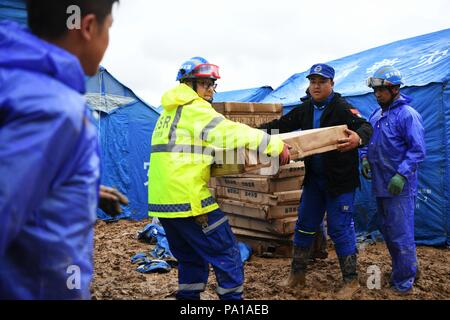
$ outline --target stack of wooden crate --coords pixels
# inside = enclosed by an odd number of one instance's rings
[[[213,106],[216,111],[222,114],[227,118],[233,121],[243,123],[255,128],[270,121],[278,119],[282,116],[283,109],[281,104],[257,103],[231,102],[225,102],[221,103],[213,103]]]
[[[297,162],[281,167],[275,175],[268,176],[260,175],[268,169],[262,169],[254,174],[247,174],[238,176],[214,178],[213,182],[215,196],[222,211],[228,214],[229,221],[234,233],[238,239],[251,245],[257,254],[288,257],[291,253],[291,244],[298,213],[298,208],[305,171],[303,162]]]
[[[216,198],[222,210],[227,214],[234,233],[238,239],[251,245],[256,254],[265,255],[272,253],[274,255],[288,256],[290,252],[290,245],[297,214],[297,208],[301,193],[300,189],[304,172],[303,164],[289,165],[281,171],[265,169],[235,176],[224,176],[224,172],[244,173],[249,166],[239,165],[235,166],[215,164],[212,170],[212,176],[223,176],[219,178],[212,178],[210,182],[210,191]],[[282,104],[245,103],[239,102],[213,103],[215,110],[231,120],[245,124],[255,128],[272,120],[279,119],[282,115]],[[248,156],[256,157],[251,152]]]
[[[224,115],[227,119],[248,125],[255,128],[270,121],[278,119],[282,116],[283,108],[281,104],[259,103],[233,102],[224,102],[220,103],[212,103],[216,111]],[[260,155],[253,151],[242,149],[231,151],[236,153],[236,155],[231,157],[233,159],[245,159],[245,163],[244,161],[237,163],[224,163],[225,156],[222,155],[219,161],[216,161],[212,168],[211,175],[212,177],[221,176],[232,174],[243,174],[262,167],[266,167],[269,165],[266,161],[262,161],[266,164],[260,164]]]
[[[211,192],[216,198],[223,212],[227,213],[234,233],[238,239],[251,245],[257,254],[281,257],[290,257],[292,252],[292,240],[298,215],[298,208],[301,196],[305,170],[303,162],[298,162],[279,168],[277,163],[272,163],[270,167],[261,167],[256,156],[250,153],[245,153],[246,165],[213,165],[211,175],[217,177],[211,179],[210,184]],[[348,137],[345,133],[346,126],[324,128],[278,135],[281,139],[291,146],[291,159],[302,159],[311,155],[336,150],[338,139]],[[281,117],[282,113],[282,106],[275,104],[237,103],[221,103],[213,105],[216,110],[225,115],[228,119],[255,127]],[[258,167],[256,171],[247,171]],[[223,176],[230,172],[229,176]]]

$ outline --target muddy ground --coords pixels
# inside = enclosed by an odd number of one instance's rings
[[[121,221],[114,223],[107,223],[100,221],[96,224],[95,247],[95,272],[92,288],[92,299],[165,299],[174,295],[177,289],[177,272],[175,268],[165,274],[142,274],[135,271],[136,266],[130,263],[130,257],[139,252],[148,251],[153,247],[148,244],[136,241],[136,235],[149,221],[137,222]],[[383,243],[377,243],[360,249],[359,261],[360,279],[362,289],[352,297],[359,300],[413,299],[427,300],[431,299],[450,300],[450,249],[446,248],[418,247],[418,255],[422,271],[422,278],[416,283],[414,291],[411,295],[403,296],[395,293],[388,287],[387,274],[391,271],[389,255]],[[290,259],[275,259],[261,258],[254,256],[245,264],[245,299],[254,300],[288,300],[309,299],[320,300],[335,299],[335,292],[339,287],[341,279],[337,258],[331,244],[329,244],[329,257],[325,260],[319,260],[310,269],[307,279],[307,288],[301,291],[287,289],[279,285],[289,272]],[[380,290],[375,289],[369,290],[366,284],[369,276],[366,272],[371,265],[379,266],[383,275]],[[216,285],[213,272],[211,271],[207,289],[202,295],[202,299],[209,300],[217,299],[215,292]]]

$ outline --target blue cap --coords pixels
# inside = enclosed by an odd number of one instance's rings
[[[316,64],[311,67],[309,75],[307,76],[308,80],[312,75],[317,75],[330,79],[334,79],[335,75],[335,70],[330,66],[326,64]]]

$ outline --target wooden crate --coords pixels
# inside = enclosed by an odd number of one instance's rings
[[[291,159],[302,159],[311,155],[323,153],[335,150],[337,149],[338,140],[344,138],[348,137],[344,130],[347,129],[347,125],[341,125],[332,127],[308,130],[292,132],[278,135],[277,136],[292,147],[291,154]]]
[[[272,220],[289,218],[290,217],[298,217],[298,209],[299,203],[273,206],[255,204],[227,199],[219,198],[217,201],[220,207],[223,212],[229,213],[237,215],[241,217],[247,217],[260,220],[271,223]]]
[[[295,177],[290,177],[279,179],[278,178],[274,179],[270,177],[248,178],[240,178],[224,177],[216,178],[216,185],[224,187],[229,187],[246,190],[264,193],[271,193],[288,191],[299,190],[303,184],[304,176],[299,176]]]
[[[267,114],[265,113],[273,114],[273,113],[281,115],[283,111],[282,104],[262,103],[240,102],[223,102],[219,103],[213,103],[212,105],[216,111],[222,114]]]
[[[297,220],[297,217],[291,217],[282,219],[278,219],[269,221],[264,221],[246,217],[244,217],[228,213],[229,222],[231,226],[254,231],[257,231],[274,235],[284,236],[288,236],[294,233]]]
[[[233,188],[234,187],[220,187],[220,186],[215,189],[215,194],[217,198],[228,199],[242,202],[247,203],[251,203],[259,205],[274,206],[293,203],[298,205],[302,192],[301,190],[288,191],[271,194]]]
[[[256,231],[248,230],[237,227],[232,227],[232,230],[238,241],[241,241],[251,246],[255,255],[264,257],[279,258],[292,258],[293,235],[282,237]]]

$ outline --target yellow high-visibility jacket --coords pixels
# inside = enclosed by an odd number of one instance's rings
[[[231,149],[244,147],[251,150],[262,150],[270,156],[277,156],[283,151],[283,141],[276,137],[272,137],[263,131],[238,123],[228,120],[222,115],[216,112],[210,103],[199,97],[197,93],[185,84],[181,84],[162,95],[162,104],[164,110],[160,116],[153,132],[149,174],[149,216],[168,218],[179,218],[196,216],[208,213],[219,208],[215,200],[209,191],[207,185],[210,178],[210,170],[215,148]]]

